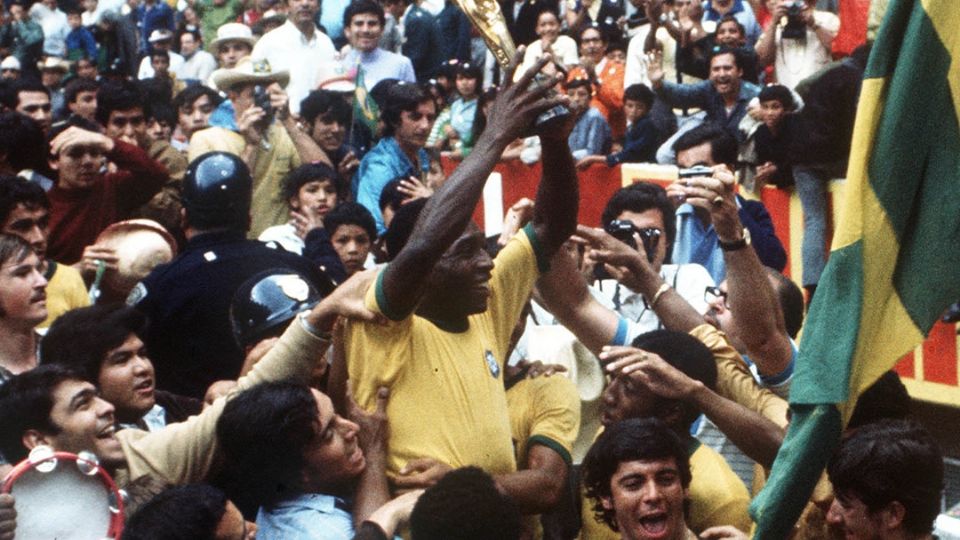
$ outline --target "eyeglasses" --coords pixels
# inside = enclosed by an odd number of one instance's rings
[[[143,115],[138,115],[129,117],[117,116],[113,117],[110,121],[110,124],[120,129],[125,128],[128,124],[134,127],[138,127],[142,125],[145,120]]]
[[[710,286],[706,286],[704,294],[704,301],[708,304],[721,303],[725,309],[729,309],[728,301],[728,293],[722,290],[718,287]]]

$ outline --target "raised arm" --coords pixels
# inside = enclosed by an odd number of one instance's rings
[[[546,54],[515,83],[511,83],[513,68],[505,76],[506,86],[493,103],[488,119],[488,126],[470,154],[436,193],[430,198],[407,244],[383,273],[382,288],[393,316],[402,317],[412,312],[424,294],[427,280],[437,262],[449,247],[462,233],[470,220],[486,180],[508,144],[518,137],[529,131],[539,113],[566,101],[565,96],[547,98],[546,93],[556,80],[541,87],[529,88],[533,77],[551,58]],[[559,245],[558,235],[549,224],[553,217],[544,216],[542,210],[539,216],[535,215],[539,239]],[[542,181],[540,192],[548,191],[542,205],[548,208],[562,207],[564,203],[556,200],[559,196],[543,186]],[[551,171],[561,171],[566,167],[562,164],[550,167]],[[522,49],[514,59],[514,66],[520,61]],[[553,159],[564,160],[554,149]],[[549,170],[545,165],[544,175]]]

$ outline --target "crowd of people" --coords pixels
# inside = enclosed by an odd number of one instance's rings
[[[784,438],[804,316],[826,260],[828,182],[844,175],[859,88],[874,28],[886,5],[882,0],[500,0],[499,6],[519,51],[509,69],[500,66],[452,0],[42,0],[5,2],[0,44],[0,476],[37,451],[90,452],[128,495],[123,538],[296,539],[721,539],[747,538],[753,524],[747,507],[764,482]],[[861,395],[836,453],[794,530],[793,538],[930,538],[944,483],[943,456],[932,436],[911,419],[910,395],[892,371]],[[605,204],[600,229],[577,224],[579,202],[596,195],[577,178],[580,171],[625,163],[675,164],[679,178],[667,187],[645,181],[621,188]],[[488,236],[472,219],[493,167],[505,159],[540,165],[536,198],[511,201],[499,234]],[[764,205],[749,194],[767,188],[797,190],[804,212],[801,287],[784,275],[787,256]],[[0,539],[15,538],[18,511],[16,496],[0,495]]]

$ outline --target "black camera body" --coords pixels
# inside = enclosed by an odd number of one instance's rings
[[[646,228],[642,229],[638,228],[629,220],[614,220],[607,224],[604,228],[606,232],[618,240],[631,247],[633,249],[637,251],[638,247],[634,237],[635,233],[639,235],[645,250],[648,262],[652,263],[654,259],[658,243],[662,232],[658,229],[652,228]],[[603,265],[597,265],[594,270],[595,277],[599,280],[610,279],[611,277],[606,271]]]
[[[269,125],[273,121],[274,111],[271,102],[270,95],[265,86],[257,85],[254,89],[254,104],[265,112],[264,124]]]
[[[787,22],[782,31],[782,39],[789,39],[802,40],[806,38],[806,25],[803,20],[802,15],[803,11],[806,7],[804,0],[795,0],[787,7]]]

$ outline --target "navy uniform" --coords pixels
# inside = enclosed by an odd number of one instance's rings
[[[210,384],[217,380],[238,378],[244,360],[244,353],[234,339],[229,316],[230,303],[235,293],[248,278],[270,268],[287,267],[306,277],[314,287],[325,293],[332,288],[329,281],[315,264],[304,258],[260,242],[246,239],[252,184],[248,168],[238,157],[220,152],[211,152],[197,158],[189,167],[183,182],[183,203],[189,225],[195,234],[188,242],[185,250],[173,262],[156,267],[131,293],[128,302],[149,317],[148,328],[142,337],[155,367],[158,388],[185,396],[202,397]]]

